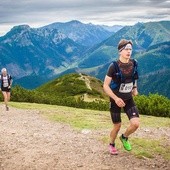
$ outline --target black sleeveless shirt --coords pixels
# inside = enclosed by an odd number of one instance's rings
[[[133,81],[132,77],[134,66],[134,64],[131,58],[128,63],[123,63],[119,60],[117,61],[119,68],[120,69],[122,74],[124,78],[124,83],[132,83]],[[113,89],[114,94],[118,96],[119,97],[124,100],[128,100],[128,99],[132,98],[132,94],[131,92],[125,93],[123,93],[119,92],[119,88],[118,88],[114,90]],[[118,81],[116,75],[115,76],[116,71],[113,62],[109,67],[108,69],[107,76],[111,77],[113,81]],[[109,99],[112,101],[113,101],[113,99]]]

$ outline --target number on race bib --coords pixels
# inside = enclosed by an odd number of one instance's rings
[[[123,83],[120,85],[119,92],[122,93],[130,93],[132,90],[133,86],[133,82],[129,83]]]

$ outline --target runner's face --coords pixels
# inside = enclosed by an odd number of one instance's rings
[[[6,73],[8,72],[4,71],[2,72],[3,76],[6,76],[8,74]]]
[[[126,59],[130,59],[132,52],[132,45],[131,44],[127,44],[125,47],[120,53],[121,56]]]

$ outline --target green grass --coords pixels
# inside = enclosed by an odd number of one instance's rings
[[[68,107],[62,106],[50,105],[30,103],[20,103],[10,102],[11,106],[23,109],[34,109],[38,110],[46,117],[50,120],[53,121],[60,122],[68,124],[75,129],[80,130],[84,129],[101,130],[107,130],[112,128],[112,123],[110,117],[110,113],[107,111],[98,111]],[[131,153],[135,155],[139,158],[152,158],[156,155],[158,154],[165,158],[165,159],[170,160],[170,147],[169,143],[167,146],[168,141],[165,141],[165,139],[156,139],[139,138],[132,137],[131,139],[130,137],[130,143],[131,143],[133,148],[134,148]],[[154,117],[152,116],[140,115],[141,125],[141,127],[154,129],[155,128],[164,128],[170,128],[170,118]],[[129,122],[127,118],[126,114],[122,113],[122,123],[123,121],[122,128],[120,128],[124,130],[127,127]],[[103,136],[99,137],[99,140],[103,141],[105,143],[109,143],[109,134],[106,135],[108,136]],[[117,137],[116,142],[116,147],[124,151],[123,147],[119,139]]]
[[[73,128],[81,130],[82,129],[105,129],[113,127],[110,119],[110,113],[105,111],[97,111],[93,110],[81,109],[69,107],[61,106],[47,105],[43,104],[27,103],[19,103],[11,102],[10,104],[11,106],[23,109],[36,109],[41,111],[43,115],[44,115],[49,119],[53,121],[61,122],[65,123],[70,124]]]
[[[133,152],[137,157],[141,158],[145,157],[149,158],[153,158],[155,154],[160,155],[161,155],[166,159],[170,160],[170,146],[165,147],[164,144],[164,139],[158,139],[152,140],[154,139],[138,138],[133,138],[132,137],[131,142],[134,148],[139,148],[137,149],[132,150],[132,154]]]
[[[170,145],[168,146],[164,146],[164,142],[165,143],[167,142],[163,139],[158,139],[152,140],[154,139],[138,138],[130,138],[130,142],[132,146],[132,151],[130,153],[134,154],[136,157],[141,158],[154,158],[156,154],[157,155],[161,155],[164,159],[169,160],[170,160]],[[124,150],[123,146],[118,137],[115,142],[116,144],[116,148],[119,150]],[[108,136],[102,136],[102,137],[98,139],[104,142],[102,143],[106,143],[105,144],[109,143],[109,139]]]
[[[155,128],[164,127],[170,127],[170,118],[158,117],[152,116],[140,115],[141,128],[142,127],[151,127]]]
[[[72,127],[81,129],[85,128],[94,129],[107,129],[112,127],[112,123],[110,117],[110,113],[107,111],[100,111],[84,109],[75,108],[63,106],[49,105],[45,104],[27,103],[10,102],[11,106],[23,109],[37,109],[39,110],[51,120],[56,121],[67,123],[71,125]],[[154,128],[165,127],[170,127],[170,118],[156,117],[152,116],[140,115],[140,126],[143,127],[150,127]],[[123,128],[127,126],[128,125],[128,121],[127,117],[125,113],[122,113],[122,120],[123,124],[122,126]]]

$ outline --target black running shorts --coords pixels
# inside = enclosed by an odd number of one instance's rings
[[[10,88],[6,87],[1,87],[2,92],[10,92]]]
[[[139,113],[137,108],[134,102],[133,98],[132,98],[128,100],[123,101],[125,102],[125,107],[123,107],[124,111],[127,115],[129,119],[129,120],[135,117],[139,117]],[[121,108],[117,106],[117,104],[113,101],[114,102],[110,102],[110,111],[113,124],[114,123],[120,123],[121,121]]]

